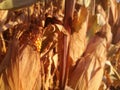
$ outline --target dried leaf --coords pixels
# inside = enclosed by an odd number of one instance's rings
[[[77,90],[98,90],[99,87],[101,83],[103,75],[104,68],[105,62],[107,58],[106,57],[107,49],[106,49],[108,44],[110,44],[110,41],[107,41],[106,38],[100,35],[95,35],[91,41],[89,43],[86,51],[85,52],[84,56],[77,65],[73,72],[72,73],[71,78],[70,76],[69,86]],[[105,35],[107,38],[112,37],[111,33],[111,29],[106,29],[104,28],[106,31]],[[105,25],[105,27],[108,27],[108,25]],[[109,37],[108,35],[109,33]]]
[[[56,70],[58,66],[58,55],[56,53],[53,57],[53,60]]]
[[[78,32],[80,29],[83,22],[85,22],[87,17],[88,17],[88,13],[87,8],[83,7],[81,7],[81,9],[77,12],[75,14],[72,24],[72,28],[73,30],[71,31],[76,32],[74,31]]]
[[[5,77],[7,81],[6,86],[8,82],[8,85],[10,89],[10,90],[40,90],[41,86],[40,81],[41,83],[40,72],[41,67],[40,62],[40,57],[38,52],[36,51],[34,51],[33,47],[32,47],[28,45],[21,45],[21,47],[18,47],[18,43],[17,45],[14,45],[16,41],[16,40],[11,44],[14,44],[12,45],[16,47],[12,47],[13,49],[11,51],[11,55],[12,53],[9,63],[10,63],[9,67],[7,67],[6,71],[4,73],[4,77]],[[37,87],[39,86],[39,88],[37,89],[35,88]]]
[[[51,50],[49,49],[52,49],[54,47],[57,40],[56,41],[57,33],[56,35],[56,30],[55,26],[51,25],[48,25],[44,30],[42,41],[41,54],[41,58],[43,56]]]
[[[107,21],[107,16],[105,11],[101,5],[99,5],[98,4],[97,9],[98,14],[102,15],[99,17],[103,19],[102,20],[101,23],[102,21],[102,26],[105,25],[106,21],[107,23],[106,19]],[[99,24],[99,23],[98,22],[98,24]]]
[[[46,73],[46,78],[44,79],[46,79],[44,84],[45,90],[48,90],[50,87],[52,89],[53,88],[52,84],[53,86],[53,78],[54,72],[52,72],[52,68],[53,70],[52,65],[53,65],[52,62],[53,64],[52,57],[53,57],[52,54],[53,54],[52,50],[50,50],[49,55],[48,62],[49,62],[47,66],[45,67],[47,71],[46,71],[45,75]]]
[[[18,60],[22,60],[19,62],[19,78],[21,82],[20,81],[20,85],[21,85],[23,90],[32,90],[32,89],[36,90],[35,88],[37,84],[38,86],[37,80],[40,81],[40,77],[39,79],[40,75],[40,57],[38,52],[34,51],[34,49],[28,46],[26,46],[26,49],[25,47],[21,53],[21,55],[19,55]],[[40,82],[39,84],[39,88],[38,90],[42,87],[40,87]]]
[[[109,74],[111,79],[116,79],[120,80],[120,76],[116,70],[112,65],[110,61],[106,61],[106,66],[107,64],[110,68]]]
[[[100,30],[102,26],[104,26],[105,25],[107,21],[106,20],[106,14],[101,5],[98,5],[97,8],[98,13],[95,15],[90,15],[89,18],[89,22],[88,27],[89,25],[88,30],[87,34],[88,33],[87,35],[90,39],[93,35],[94,37],[94,34]]]
[[[106,22],[104,17],[100,14],[97,14],[97,24],[101,26],[105,25]]]
[[[82,8],[80,14],[80,16],[76,18],[79,18],[74,21],[73,22],[73,29],[74,31],[71,36],[70,45],[70,51],[69,49],[70,56],[72,59],[74,65],[79,58],[80,58],[84,51],[86,47],[86,35],[88,23],[88,17],[87,10],[84,8]],[[82,18],[83,17],[85,18]]]
[[[87,35],[88,39],[94,36],[94,34],[98,31],[99,27],[97,23],[97,16],[95,14],[94,16],[90,14],[89,17],[88,24],[88,28]]]
[[[111,44],[109,48],[108,54],[108,58],[109,56],[110,58],[115,55],[118,50],[120,46],[118,45]]]
[[[5,86],[2,76],[4,75],[1,75],[0,80],[0,90],[5,90]]]
[[[1,46],[0,52],[2,53],[6,53],[6,46],[4,38],[2,33],[0,31],[0,48]]]

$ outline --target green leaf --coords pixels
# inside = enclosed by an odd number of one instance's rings
[[[11,9],[15,9],[20,8],[31,5],[32,4],[37,2],[39,0],[2,0],[0,3],[0,9],[8,9],[6,10]]]

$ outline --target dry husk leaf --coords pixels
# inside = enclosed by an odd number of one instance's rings
[[[76,62],[81,56],[85,50],[86,46],[86,35],[88,23],[88,13],[86,8],[82,7],[80,13],[80,17],[78,14],[78,16],[73,22],[73,31],[74,31],[71,36],[70,45],[70,49],[69,54],[70,52],[70,57],[72,58],[73,66]]]
[[[29,45],[26,45],[24,44],[20,46],[18,44],[18,39],[17,41],[16,39],[12,41],[11,45],[10,49],[11,47],[11,53],[9,53],[9,55],[11,54],[11,56],[7,62],[9,62],[9,64],[6,69],[3,73],[4,82],[5,84],[5,89],[3,90],[40,90],[41,86],[41,74],[40,74],[41,72],[40,57],[38,52],[33,49],[34,48]]]
[[[82,57],[81,59],[74,70],[73,71],[70,77],[69,82],[69,86],[75,89],[76,90],[98,90],[99,87],[101,83],[103,75],[105,62],[106,60],[106,58],[108,43],[109,45],[111,40],[108,40],[112,37],[111,30],[112,29],[106,27],[110,27],[108,26],[110,25],[106,24],[103,29],[106,29],[104,30],[107,31],[103,33],[105,33],[104,36],[105,34],[104,38],[103,35],[98,35],[100,34],[95,35],[91,41],[89,43],[86,51],[85,52],[83,59]],[[103,30],[101,30],[103,31],[105,31]]]

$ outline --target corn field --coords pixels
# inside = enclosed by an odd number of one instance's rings
[[[0,0],[0,90],[120,90],[120,28],[120,0]]]

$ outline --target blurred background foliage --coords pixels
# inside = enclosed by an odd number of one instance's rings
[[[75,0],[75,5],[72,19],[69,24],[71,30],[70,34],[64,26],[65,9],[70,7],[71,5],[68,7],[65,7],[65,0],[38,0],[40,1],[34,0],[1,0],[0,3],[0,64],[0,90],[60,90],[60,76],[61,72],[59,71],[65,69],[61,67],[61,57],[63,50],[63,36],[70,36],[69,49],[69,53],[68,57],[70,58],[69,66],[69,70],[67,80],[65,84],[65,90],[120,90],[120,11],[120,4],[119,0]]]

